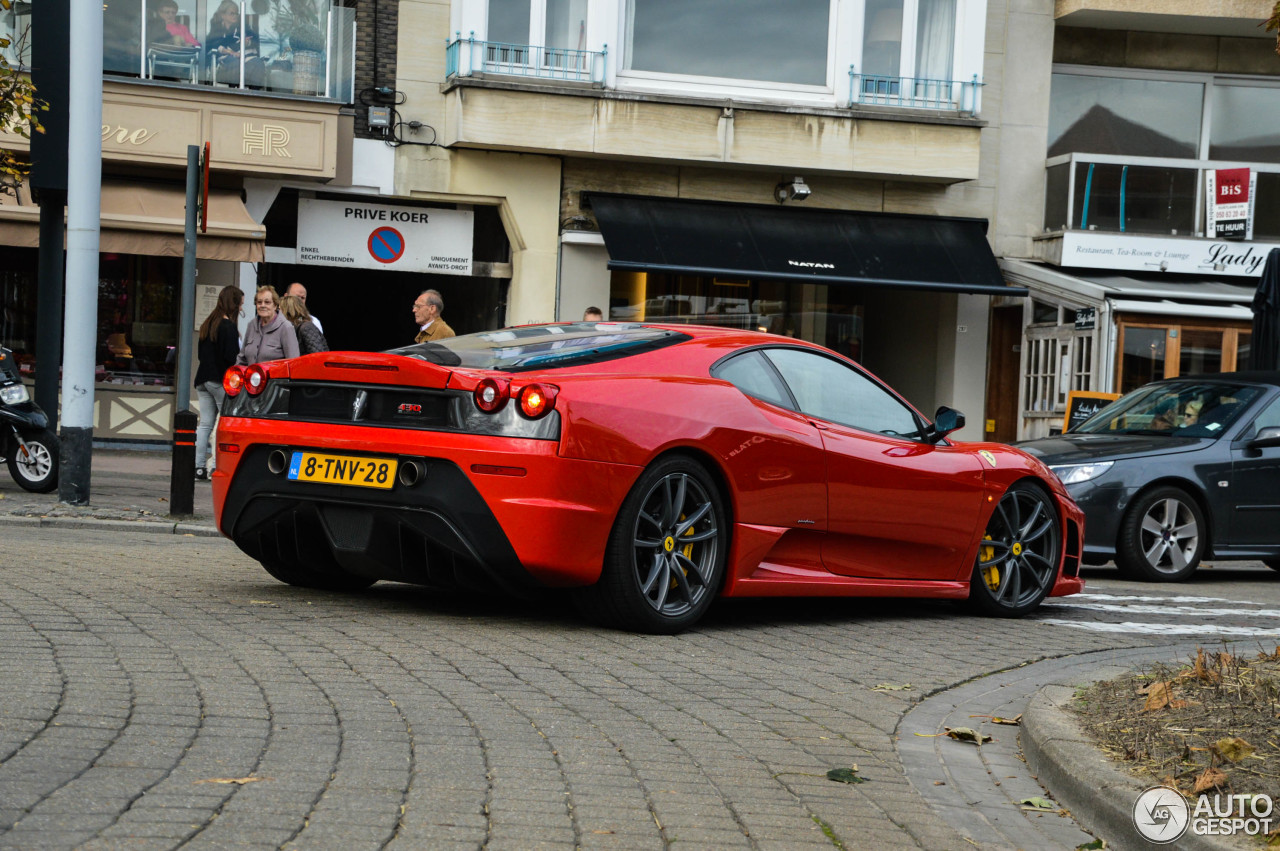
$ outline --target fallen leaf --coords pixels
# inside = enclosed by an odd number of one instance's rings
[[[1036,796],[1020,800],[1019,804],[1025,808],[1034,810],[1057,811],[1057,805],[1050,800],[1040,796]]]
[[[597,829],[592,831],[593,834],[604,835],[610,835],[616,832],[612,830],[602,829]]]
[[[839,782],[854,784],[868,782],[865,778],[858,776],[856,764],[848,768],[839,768],[829,770],[826,774],[827,779]]]
[[[934,781],[933,785],[938,786],[945,786],[947,782],[943,781]]]
[[[981,734],[971,728],[963,727],[959,727],[955,728],[945,727],[944,730],[945,735],[958,741],[962,741],[971,742],[980,745],[984,743],[994,741],[993,737]]]
[[[1252,754],[1256,749],[1241,737],[1224,737],[1213,744],[1213,750],[1220,756],[1234,763]]]
[[[1171,699],[1171,683],[1167,681],[1159,681],[1145,687],[1146,700],[1144,710],[1148,712],[1165,708],[1169,706]],[[1139,689],[1139,694],[1144,693],[1143,689]]]
[[[871,688],[872,691],[893,691],[910,690],[914,687],[909,683],[903,684],[881,683]]]
[[[1216,788],[1226,783],[1228,779],[1227,775],[1219,769],[1211,766],[1204,771],[1197,779],[1193,788],[1192,793],[1197,794]]]
[[[1204,650],[1198,647],[1193,673],[1198,680],[1215,684],[1221,683],[1222,677],[1218,671],[1209,669],[1206,664],[1206,659]]]
[[[242,785],[254,782],[259,782],[267,778],[255,777],[250,776],[241,778],[213,778],[195,781],[195,784],[213,783],[214,784],[227,784]]]
[[[1093,841],[1076,846],[1076,851],[1104,851],[1108,847],[1105,840],[1100,838]]]

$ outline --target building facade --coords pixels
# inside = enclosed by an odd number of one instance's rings
[[[587,306],[601,307],[608,319],[706,323],[767,330],[820,342],[860,360],[928,413],[943,403],[970,414],[964,437],[982,438],[988,321],[991,297],[1010,294],[992,254],[1031,255],[1042,199],[1004,190],[1020,174],[1038,180],[1051,40],[1052,5],[976,0],[803,0],[793,3],[680,3],[673,0],[400,0],[395,109],[394,195],[488,211],[500,222],[509,255],[488,286],[503,303],[505,323],[579,319]],[[443,288],[448,319],[458,331],[480,329],[454,320],[449,290]]]
[[[1029,255],[1008,254],[1001,264],[1009,281],[1029,289],[1031,298],[1019,303],[998,300],[992,314],[991,386],[1003,388],[989,415],[999,423],[993,435],[1002,440],[1035,438],[1060,430],[1070,392],[1124,393],[1154,379],[1200,372],[1228,371],[1247,366],[1252,313],[1249,308],[1267,253],[1280,244],[1280,72],[1274,36],[1261,27],[1274,5],[1266,0],[1140,2],[1136,0],[1056,0],[1045,163],[1040,178],[1044,188],[1043,230]]]

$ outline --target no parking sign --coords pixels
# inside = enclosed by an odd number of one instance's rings
[[[297,260],[302,264],[462,275],[472,275],[473,226],[474,214],[471,210],[461,210],[299,198]]]

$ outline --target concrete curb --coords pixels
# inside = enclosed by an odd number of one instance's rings
[[[126,520],[68,516],[58,517],[14,515],[0,515],[0,523],[8,523],[46,528],[83,529],[102,531],[122,531],[147,534],[166,534],[189,535],[197,537],[221,537],[221,533],[214,526],[182,521],[164,520]]]
[[[1159,844],[1145,839],[1134,825],[1132,814],[1134,804],[1141,792],[1154,785],[1121,770],[1101,752],[1070,711],[1065,708],[1074,698],[1075,687],[1063,685],[1048,685],[1038,691],[1028,705],[1023,717],[1021,742],[1027,765],[1059,803],[1068,808],[1075,819],[1096,835],[1106,839],[1109,848],[1127,851],[1174,847],[1191,851],[1238,851],[1249,846],[1222,838],[1196,835],[1189,830],[1173,844]]]

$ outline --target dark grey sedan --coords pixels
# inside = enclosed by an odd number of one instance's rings
[[[1280,571],[1280,372],[1240,372],[1184,377],[1154,382],[1121,397],[1064,435],[1020,443],[1018,447],[1039,458],[1057,474],[1086,515],[1084,561],[1099,565],[1113,558],[1124,574],[1151,581],[1180,581],[1191,575],[1203,559],[1259,559]]]

